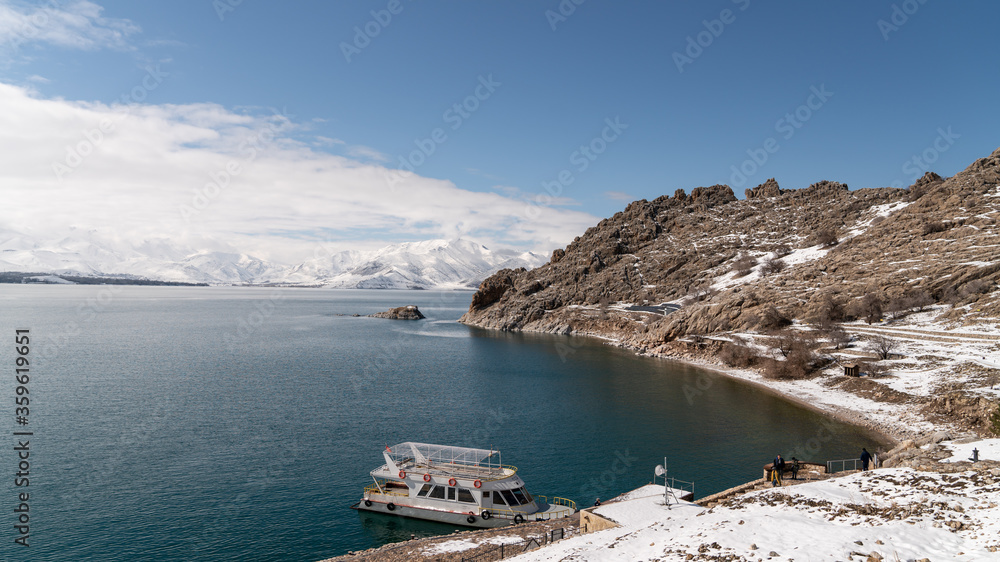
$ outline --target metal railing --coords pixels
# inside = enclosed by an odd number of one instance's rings
[[[553,497],[551,503],[546,496],[542,495],[537,495],[533,497],[536,501],[540,500],[544,503],[552,505],[557,505],[566,507],[571,508],[574,512],[578,509],[575,501],[560,497]]]
[[[854,459],[830,460],[827,461],[827,473],[832,473],[850,470],[861,470],[861,460],[856,458]],[[834,469],[835,466],[840,466],[839,470]],[[851,468],[847,468],[849,464]]]
[[[502,544],[467,557],[461,557],[462,562],[491,562],[518,555],[528,551],[580,533],[570,528],[554,529],[539,537],[530,537],[517,542]]]
[[[694,496],[694,481],[690,482],[676,479],[672,477],[669,480],[669,487],[676,490],[679,490],[691,493],[691,497],[693,502]]]
[[[409,496],[408,492],[399,492],[391,491],[385,487],[385,482],[383,482],[378,485],[374,484],[367,486],[364,491],[364,497],[369,497],[372,495],[401,496]],[[382,489],[379,489],[381,485]]]

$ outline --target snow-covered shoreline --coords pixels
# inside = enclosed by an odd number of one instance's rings
[[[661,486],[651,484],[630,493],[628,499],[598,507],[594,513],[618,523],[619,527],[574,537],[512,559],[524,561],[563,560],[662,560],[719,560],[742,561],[760,560],[805,561],[866,560],[935,560],[990,561],[1000,558],[1000,469],[942,474],[903,468],[893,468],[852,474],[838,478],[755,491],[726,501],[710,509],[686,502],[664,506]]]
[[[641,355],[681,362],[750,384],[804,407],[865,429],[888,444],[938,431],[948,431],[957,434],[970,432],[942,417],[931,416],[916,406],[945,392],[959,390],[995,401],[1000,399],[1000,326],[983,324],[959,328],[936,320],[941,307],[934,308],[894,321],[868,325],[860,321],[840,325],[854,338],[851,346],[833,353],[837,363],[811,378],[792,380],[769,379],[756,370],[728,367],[712,356],[668,345],[656,348],[638,347],[614,334],[586,334],[603,340],[608,344],[630,349]],[[872,359],[868,339],[882,334],[896,341],[892,360],[882,361],[890,372],[877,378],[861,377],[873,390],[864,394],[832,383],[843,373],[841,363]],[[712,336],[720,341],[736,335],[751,342],[767,340],[769,336],[749,333]],[[764,353],[770,352],[766,344],[755,346]]]

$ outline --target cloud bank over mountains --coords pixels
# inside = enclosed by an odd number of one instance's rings
[[[179,245],[202,250],[243,252],[286,265],[305,261],[321,247],[373,249],[392,242],[437,238],[474,238],[495,247],[513,247],[545,253],[566,243],[597,221],[591,214],[531,202],[522,197],[463,189],[448,181],[384,167],[369,157],[362,160],[325,151],[320,146],[360,155],[358,148],[313,138],[307,125],[278,110],[237,113],[214,103],[144,105],[146,96],[170,78],[168,70],[149,64],[144,75],[113,104],[44,98],[28,87],[0,83],[0,172],[5,202],[0,228],[46,240],[72,228],[97,231],[106,237],[137,244],[146,239],[167,239]]]

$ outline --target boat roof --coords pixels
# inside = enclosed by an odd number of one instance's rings
[[[418,464],[439,463],[445,463],[470,466],[479,465],[494,455],[498,455],[500,451],[493,449],[481,449],[411,442],[404,442],[387,448],[387,452],[394,462],[399,463],[410,460]]]

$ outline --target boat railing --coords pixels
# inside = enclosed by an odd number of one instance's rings
[[[410,463],[398,465],[399,469],[411,473],[426,473],[466,479],[476,479],[486,482],[508,478],[517,472],[517,467],[509,465],[481,466],[456,464],[426,463],[419,464],[411,462]],[[384,465],[372,472],[378,472],[388,470],[388,466]]]
[[[399,496],[408,496],[408,492],[397,492],[386,488],[386,483],[383,481],[378,484],[372,484],[365,488],[364,493],[366,498],[372,495]]]
[[[541,502],[552,505],[556,505],[568,507],[575,511],[577,510],[577,506],[575,501],[560,497],[553,497],[551,503],[546,496],[542,495],[536,495],[534,497],[536,501],[541,500]]]
[[[523,520],[528,520],[535,521],[557,519],[566,517],[565,513],[544,512],[540,511],[532,513],[528,513],[520,511],[515,511],[510,509],[496,508],[489,508],[492,516],[502,519],[514,519],[519,517]]]

